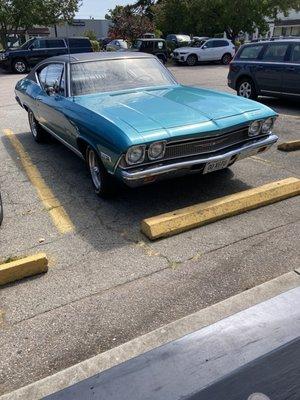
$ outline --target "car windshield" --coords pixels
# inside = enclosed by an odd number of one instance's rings
[[[27,49],[30,45],[31,44],[34,42],[35,38],[32,38],[30,39],[24,43],[24,44],[19,47],[22,49]]]
[[[123,59],[112,59],[92,61],[71,64],[72,95],[75,96],[97,93],[124,90],[145,87],[173,85],[177,83],[165,67],[161,63],[157,58],[125,58]]]

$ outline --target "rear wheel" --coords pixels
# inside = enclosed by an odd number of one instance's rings
[[[86,150],[86,159],[91,178],[96,194],[102,197],[106,197],[113,194],[116,189],[116,184],[113,179],[108,173],[102,163],[97,153],[93,147],[88,146]]]
[[[254,84],[252,80],[248,78],[243,78],[238,82],[237,89],[237,93],[239,96],[254,100],[257,99],[257,93]]]
[[[188,66],[195,66],[198,60],[196,56],[197,55],[189,55],[187,58],[186,62]]]
[[[221,61],[223,65],[227,65],[231,62],[232,58],[231,54],[227,53],[225,54],[224,54],[221,60]]]
[[[28,110],[28,118],[31,132],[33,137],[36,142],[40,143],[45,142],[48,138],[49,137],[46,131],[40,126],[38,122],[35,118],[33,112],[30,110]]]
[[[12,66],[12,70],[13,72],[18,74],[22,74],[26,73],[28,67],[26,61],[22,59],[17,59],[13,61]]]

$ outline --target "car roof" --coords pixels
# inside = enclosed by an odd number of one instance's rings
[[[296,42],[296,43],[300,42],[300,38],[294,38],[296,39],[289,38],[287,39],[282,39],[266,40],[256,41],[258,42],[245,43],[244,46],[249,46],[253,45],[254,46],[260,44],[265,44],[282,43],[287,43],[291,42],[292,43]]]
[[[145,41],[165,41],[164,39],[160,38],[139,38],[136,40]]]
[[[63,62],[68,62],[72,63],[88,61],[97,61],[110,59],[111,60],[115,59],[138,58],[155,58],[155,56],[146,53],[138,52],[133,52],[128,51],[124,52],[92,52],[86,53],[70,54],[66,54],[58,56],[51,57],[43,62],[56,62],[54,61]]]

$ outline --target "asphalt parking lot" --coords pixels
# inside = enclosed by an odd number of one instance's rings
[[[140,231],[140,221],[145,218],[289,177],[300,177],[300,152],[282,153],[274,147],[268,152],[239,162],[228,170],[202,176],[192,176],[135,189],[121,190],[115,198],[101,201],[93,192],[91,183],[83,162],[61,144],[55,142],[39,145],[32,140],[25,112],[14,101],[13,86],[20,77],[0,72],[0,184],[4,208],[4,220],[0,230],[1,260],[44,251],[50,259],[48,274],[7,285],[0,290],[0,394],[25,385],[177,319],[299,267],[300,203],[296,197],[171,237],[150,243]],[[59,232],[40,200],[5,132],[8,128],[14,133],[22,145],[27,155],[70,218],[73,228],[65,234]],[[170,66],[171,71],[181,83],[233,92],[226,85],[227,67],[219,65],[201,65],[196,67]],[[300,107],[298,103],[264,98],[261,102],[274,108],[280,115],[275,131],[282,141],[300,139]]]

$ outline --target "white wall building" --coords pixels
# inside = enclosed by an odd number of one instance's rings
[[[272,23],[270,23],[270,28],[271,36],[279,37],[294,36],[299,36],[300,38],[300,12],[295,12],[297,11],[292,10],[286,18],[283,14],[279,15],[278,19],[279,20]]]
[[[50,36],[56,36],[56,32],[58,37],[68,37],[83,36],[86,30],[91,30],[95,32],[97,39],[101,39],[102,38],[107,37],[109,27],[111,22],[105,19],[74,19],[70,25],[66,23],[62,25],[57,25],[55,31],[55,27],[49,27]]]

